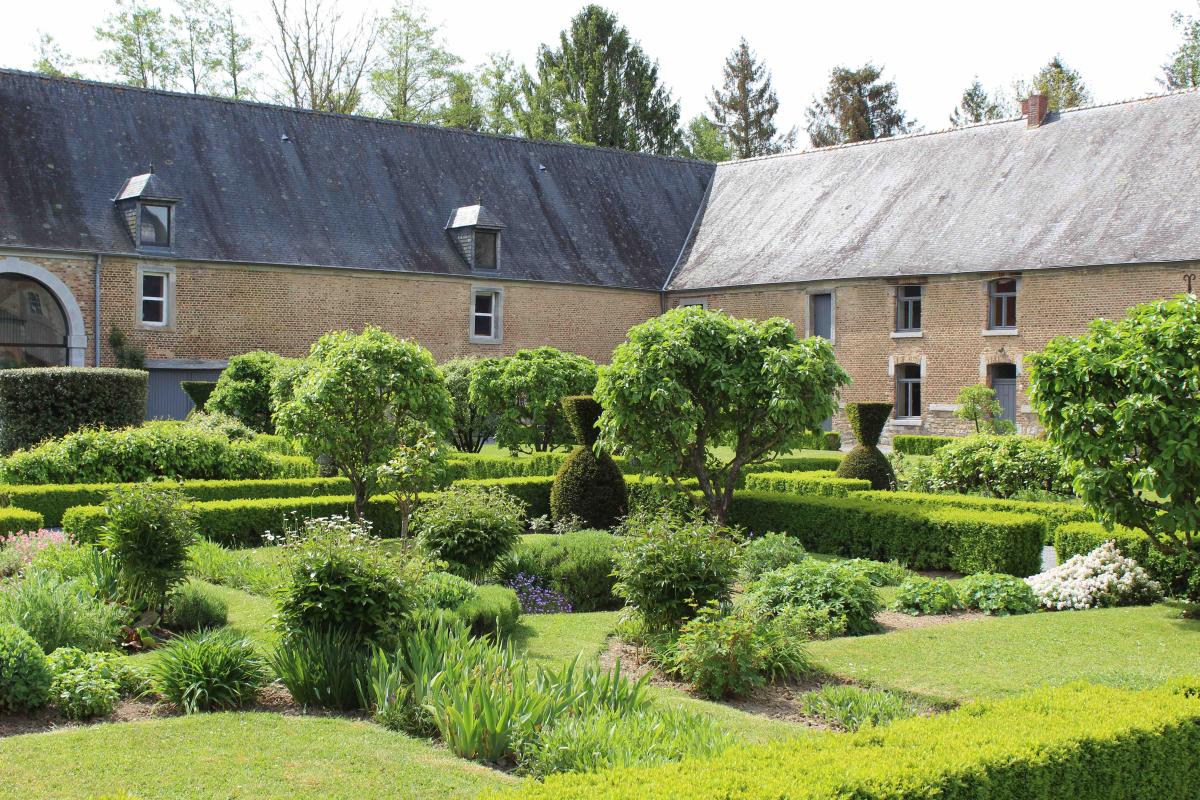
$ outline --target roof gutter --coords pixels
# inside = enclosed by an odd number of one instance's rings
[[[706,186],[705,190],[689,228],[688,232],[672,267],[660,290],[660,311],[666,313],[666,291],[691,241],[707,203],[716,175],[716,169],[715,164],[712,176]]]

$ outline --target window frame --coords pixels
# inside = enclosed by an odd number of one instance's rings
[[[699,307],[706,310],[708,309],[708,300],[705,298],[680,298],[676,304],[676,308],[695,307]]]
[[[479,344],[500,344],[503,339],[503,314],[504,300],[502,287],[488,286],[473,286],[471,290],[468,320],[468,339],[470,343]],[[485,336],[477,334],[475,326],[476,319],[481,316],[489,316],[491,320],[491,335]],[[475,309],[478,296],[487,294],[492,296],[492,309],[490,314],[482,314]]]
[[[475,226],[472,230],[471,245],[471,261],[472,269],[485,270],[489,272],[497,272],[500,268],[501,257],[500,253],[501,243],[501,229]],[[478,243],[480,234],[494,237],[494,265],[480,265],[478,261]]]
[[[987,331],[1014,331],[1018,329],[1018,299],[1020,282],[1018,278],[996,278],[989,281],[987,285]],[[1003,307],[1000,317],[1010,316],[1007,312],[1011,311],[1012,325],[1002,324],[1003,319],[997,320],[996,307],[997,300],[1002,301]],[[1000,283],[1012,283],[1012,291],[999,291]]]
[[[153,202],[142,201],[138,205],[136,231],[136,241],[139,249],[168,250],[173,247],[174,233],[174,205],[169,203]],[[161,208],[165,210],[167,218],[166,227],[166,244],[144,241],[142,234],[143,228],[143,217],[149,208]]]
[[[925,292],[925,286],[921,284],[899,284],[896,289],[896,311],[894,325],[894,331],[898,333],[918,333],[923,331],[923,304]],[[910,322],[915,308],[918,323],[915,327],[904,323]],[[917,297],[905,297],[905,290],[917,289]]]
[[[135,322],[142,327],[152,329],[163,329],[173,327],[175,311],[175,271],[173,267],[144,265],[139,266],[136,275],[136,291]],[[162,296],[146,296],[145,291],[145,280],[147,276],[162,276]],[[162,321],[146,320],[144,312],[145,301],[158,301],[162,303]]]
[[[817,336],[814,324],[815,316],[814,311],[815,299],[819,296],[829,296],[829,336],[826,340],[832,345],[836,343],[836,291],[832,288],[810,290],[806,292],[807,299],[806,304],[806,336]]]
[[[923,379],[921,364],[913,362],[906,362],[901,364],[897,364],[895,370],[895,392],[896,396],[895,415],[896,420],[921,420],[922,387]],[[915,386],[916,395],[915,414],[913,413],[913,392]],[[915,377],[908,376],[909,368],[915,369]],[[905,411],[910,413],[901,413]]]

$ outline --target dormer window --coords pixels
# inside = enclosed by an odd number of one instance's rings
[[[171,246],[171,225],[172,209],[169,205],[144,203],[140,205],[139,240],[139,245],[166,248]]]
[[[175,208],[180,198],[169,190],[161,178],[152,171],[128,179],[114,200],[118,211],[126,225],[137,249],[170,250],[175,244]]]
[[[474,265],[475,269],[495,269],[499,266],[497,261],[499,237],[499,231],[475,228],[474,233]]]
[[[455,247],[471,269],[496,271],[500,268],[501,254],[501,235],[503,226],[496,217],[481,205],[461,207],[455,210],[446,226],[448,232]]]

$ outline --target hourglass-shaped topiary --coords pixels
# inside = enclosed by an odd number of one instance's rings
[[[895,473],[886,457],[877,447],[881,434],[893,407],[891,403],[848,403],[846,407],[849,423],[858,443],[844,458],[836,473],[838,477],[870,480],[873,489],[895,489]]]
[[[587,527],[605,529],[612,527],[625,512],[627,500],[626,487],[622,473],[608,453],[595,454],[594,447],[598,434],[596,423],[601,413],[601,406],[589,395],[563,397],[562,403],[566,417],[579,444],[565,460],[555,477],[551,490],[550,503],[551,515],[555,521],[572,516],[578,517]]]

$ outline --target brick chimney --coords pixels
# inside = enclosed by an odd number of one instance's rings
[[[1047,96],[1042,94],[1031,94],[1028,98],[1021,101],[1021,113],[1027,117],[1027,128],[1036,128],[1042,125],[1048,112],[1049,101]]]

